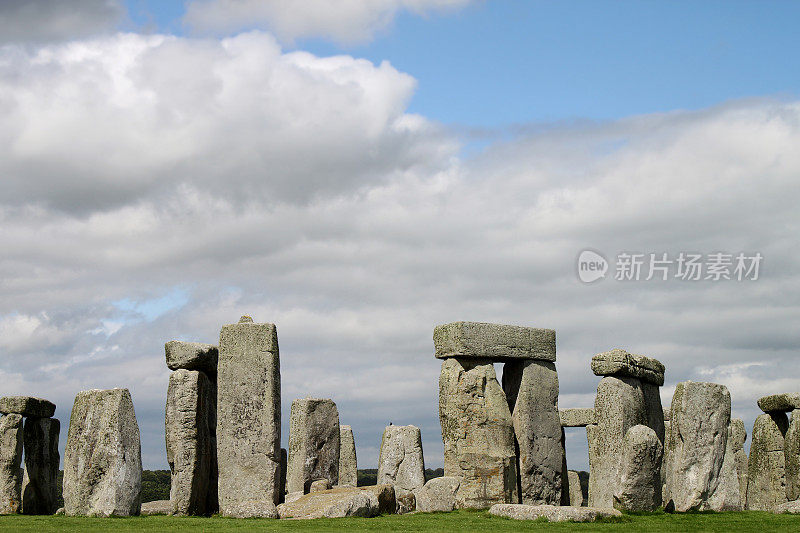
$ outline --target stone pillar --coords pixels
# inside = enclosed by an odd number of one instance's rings
[[[339,477],[340,443],[340,430],[338,409],[335,403],[330,399],[303,398],[292,401],[291,409],[286,486],[289,493],[301,491],[308,494],[312,481],[326,479],[331,486],[336,485]]]
[[[404,426],[388,425],[383,433],[379,457],[379,465],[376,484],[392,484],[395,488],[396,498],[402,498],[423,487],[425,483],[424,466],[424,461],[420,429],[412,425]]]
[[[755,510],[770,511],[777,505],[788,502],[786,494],[784,440],[788,427],[788,420],[786,414],[780,411],[775,411],[760,415],[755,420],[752,436],[748,466],[747,510]]]
[[[276,505],[279,500],[281,411],[279,350],[276,327],[272,324],[257,324],[249,317],[243,315],[238,324],[225,325],[220,332],[218,374],[217,432],[217,450],[219,474],[219,503],[221,514],[230,517],[277,517]]]
[[[58,450],[60,427],[59,420],[51,418],[39,418],[29,417],[25,420],[24,429],[24,448],[25,476],[22,489],[22,514],[43,515],[53,515],[58,507],[58,495],[57,485],[60,462],[60,455]]]
[[[339,480],[338,485],[342,486],[357,487],[357,462],[355,442],[352,428],[348,425],[340,425],[340,449],[339,472]]]
[[[636,425],[627,431],[624,437],[620,466],[620,477],[614,495],[614,508],[630,512],[653,511],[662,505],[660,468],[662,459],[663,447],[655,431],[650,427],[643,425]]]
[[[20,414],[6,414],[0,418],[0,515],[17,514],[21,509],[21,495],[22,473],[21,468],[23,448],[23,419]]]
[[[732,419],[729,428],[728,438],[734,453],[734,459],[739,487],[740,501],[742,508],[746,508],[747,479],[748,461],[748,457],[744,449],[744,445],[747,435],[743,421],[740,419]]]
[[[70,516],[80,515],[97,516],[124,516],[139,515],[141,506],[141,480],[142,472],[140,434],[130,393],[127,389],[96,390],[81,391],[76,397],[71,415],[64,461],[63,490],[65,513]]]
[[[800,499],[800,409],[794,409],[791,413],[791,419],[785,437],[785,444],[784,448],[786,479],[786,491],[788,501],[795,501]]]

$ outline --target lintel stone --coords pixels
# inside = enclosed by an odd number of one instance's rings
[[[443,359],[454,357],[462,359],[471,358],[489,359],[496,361],[504,361],[524,359],[531,359],[556,362],[555,330],[476,322],[455,322],[435,327],[433,338],[436,358]]]
[[[56,408],[55,404],[45,399],[26,396],[7,396],[0,399],[0,413],[7,414],[19,414],[26,417],[43,418],[49,418],[53,417]]]
[[[775,412],[790,412],[796,409],[800,409],[800,393],[785,393],[781,394],[778,394],[766,396],[759,399],[757,403],[760,409],[766,413]]]
[[[613,349],[613,350],[595,355],[591,362],[591,368],[594,374],[600,376],[620,376],[633,377],[659,386],[663,386],[665,369],[664,365],[656,359],[640,355],[631,354],[621,349]]]

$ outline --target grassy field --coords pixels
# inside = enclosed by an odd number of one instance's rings
[[[628,515],[621,518],[602,522],[581,524],[514,521],[509,519],[494,517],[483,511],[459,511],[451,513],[436,513],[399,516],[384,516],[370,519],[354,518],[312,520],[308,521],[244,520],[217,518],[186,518],[159,516],[100,519],[91,518],[4,516],[0,517],[0,531],[41,532],[80,532],[113,531],[117,533],[151,531],[166,531],[170,532],[195,531],[235,532],[256,531],[428,531],[436,532],[477,531],[484,533],[531,531],[552,531],[611,532],[650,531],[680,532],[693,531],[716,532],[745,532],[800,531],[800,515],[775,515],[759,512],[664,514]]]

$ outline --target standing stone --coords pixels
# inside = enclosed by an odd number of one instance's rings
[[[665,441],[665,429],[664,410],[662,406],[659,389],[659,386],[642,380],[642,391],[645,404],[645,408],[646,426],[653,429],[663,448]]]
[[[130,516],[139,514],[141,505],[141,482],[142,472],[140,434],[130,393],[127,389],[95,390],[81,392],[76,396],[71,415],[64,461],[63,493],[65,513],[70,516],[80,515],[97,516]]]
[[[287,491],[291,493],[301,491],[308,493],[312,482],[316,480],[326,479],[331,486],[338,484],[340,453],[340,430],[338,409],[335,403],[330,399],[303,398],[292,401],[291,409],[289,444],[288,448]]]
[[[562,473],[565,458],[562,443],[562,430],[558,407],[558,378],[554,363],[535,360],[525,360],[505,363],[503,371],[503,386],[511,411],[518,452],[517,488],[523,504],[534,505],[560,505],[562,494]]]
[[[423,453],[420,429],[412,425],[404,426],[389,425],[385,427],[381,444],[377,477],[377,485],[390,484],[394,486],[396,498],[404,497],[423,487],[425,483]]]
[[[286,480],[288,464],[288,454],[286,448],[280,448],[280,465],[279,488],[279,503],[284,503],[286,495]]]
[[[17,414],[7,414],[0,418],[0,515],[17,514],[21,508],[21,496],[22,474],[21,468],[23,448],[24,432],[22,415]]]
[[[280,366],[277,333],[274,324],[256,324],[247,316],[241,318],[239,323],[223,326],[220,335],[218,371],[217,438],[217,450],[219,474],[219,503],[221,514],[230,517],[277,517],[276,504],[279,500],[281,411],[280,384]]]
[[[352,427],[348,425],[340,425],[340,455],[338,475],[338,485],[342,486],[357,487],[357,464],[356,451]]]
[[[644,425],[637,425],[628,430],[624,438],[620,469],[620,479],[614,495],[614,508],[624,511],[652,511],[660,507],[662,502],[660,470],[663,450],[661,442],[653,429]]]
[[[588,506],[588,495],[589,473],[584,471],[580,471],[568,470],[568,478],[569,506],[577,507]]]
[[[756,418],[752,434],[748,467],[748,478],[746,507],[750,510],[770,511],[777,506],[787,502],[784,447],[786,433],[789,425],[786,414],[781,411],[774,411],[767,414],[762,414]]]
[[[709,497],[709,508],[718,511],[741,511],[744,507],[744,503],[741,496],[739,475],[737,473],[736,452],[737,444],[734,438],[735,429],[729,423],[728,430],[728,434],[725,453],[719,475],[719,481],[716,489],[713,494]]]
[[[515,438],[512,419],[505,394],[497,380],[492,361],[487,359],[469,359],[447,358],[442,363],[439,385],[439,412],[444,448],[444,476],[462,478],[457,497],[457,508],[487,508],[496,503],[517,502]]]
[[[167,459],[172,474],[170,496],[173,514],[182,515],[202,515],[215,513],[216,502],[212,501],[212,487],[216,487],[217,479],[212,477],[212,458],[216,457],[216,451],[214,435],[216,430],[216,387],[204,372],[180,369],[170,375],[165,413],[165,427]]]
[[[721,497],[715,497],[716,490],[725,490],[726,484],[720,485],[723,463],[726,453],[731,406],[730,394],[724,385],[686,381],[678,384],[672,400],[668,458],[666,482],[668,497],[668,507],[680,512],[692,510],[721,510]]]
[[[53,515],[58,507],[58,495],[57,485],[60,463],[60,455],[58,450],[60,427],[60,420],[49,418],[26,418],[24,425],[24,446],[25,476],[22,489],[22,514],[37,515]]]
[[[794,501],[800,499],[800,409],[796,409],[792,411],[791,420],[785,436],[785,444],[784,448],[786,479],[786,490],[788,501]]]

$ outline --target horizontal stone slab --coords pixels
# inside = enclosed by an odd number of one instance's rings
[[[513,504],[495,504],[489,509],[490,514],[517,520],[535,520],[544,518],[551,522],[592,522],[601,517],[619,517],[623,514],[616,509],[610,508],[577,507],[569,506],[535,505]]]
[[[194,342],[187,342],[174,340],[166,343],[165,346],[166,364],[172,370],[184,369],[189,370],[203,371],[208,374],[216,375],[217,371],[218,355],[218,348],[216,345]]]
[[[640,355],[631,354],[621,349],[613,349],[613,350],[595,355],[591,361],[591,368],[594,374],[600,376],[620,376],[633,377],[660,386],[664,384],[665,365],[655,359]]]
[[[778,394],[766,396],[759,399],[757,403],[760,409],[766,413],[773,412],[789,412],[800,408],[800,393],[784,393],[782,394]]]
[[[0,413],[7,414],[19,414],[26,417],[45,418],[50,418],[54,415],[56,407],[55,404],[45,399],[26,396],[9,396],[0,398]]]
[[[596,423],[596,416],[594,408],[569,408],[560,410],[559,411],[560,422],[562,427],[584,427],[588,425]]]
[[[500,361],[531,359],[555,362],[556,356],[555,330],[476,322],[455,322],[436,326],[433,337],[435,348],[435,357],[440,359],[453,358],[476,358]]]

